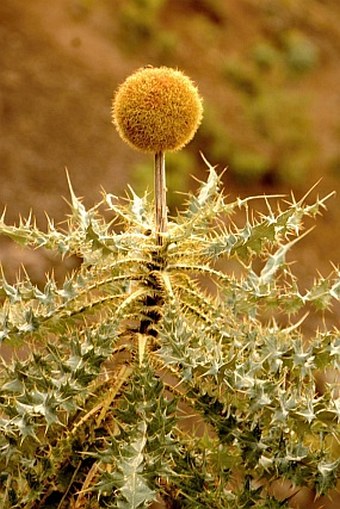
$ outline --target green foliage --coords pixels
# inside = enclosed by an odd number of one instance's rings
[[[2,362],[0,374],[0,504],[3,509],[74,508],[147,508],[158,493],[167,507],[196,508],[268,508],[288,507],[289,501],[277,501],[271,489],[276,479],[286,479],[296,486],[308,486],[321,496],[334,487],[339,473],[339,460],[334,448],[339,435],[340,412],[339,397],[330,383],[322,394],[316,392],[315,372],[340,366],[340,338],[338,329],[318,328],[313,337],[305,338],[301,325],[304,311],[329,310],[333,301],[340,301],[340,274],[337,270],[328,278],[319,277],[308,290],[301,290],[286,260],[287,253],[301,236],[304,217],[319,215],[327,198],[308,204],[305,198],[274,206],[271,198],[264,198],[268,213],[250,214],[250,207],[255,197],[228,201],[220,190],[220,179],[210,165],[208,179],[195,195],[188,196],[185,210],[172,218],[162,246],[156,245],[152,204],[131,191],[131,198],[123,203],[111,194],[104,194],[103,203],[87,210],[71,189],[71,214],[61,230],[49,219],[46,232],[39,230],[31,218],[10,226],[0,219],[0,232],[19,243],[36,248],[43,247],[66,256],[76,255],[82,259],[81,267],[59,286],[50,275],[44,288],[37,288],[27,278],[12,285],[2,276],[0,293],[3,303],[0,315],[0,339],[13,349],[13,359]],[[244,225],[236,227],[231,216],[244,211]],[[201,280],[216,286],[216,296],[207,293]],[[100,212],[102,204],[109,208],[109,216]]]
[[[258,90],[259,85],[258,80],[259,77],[255,71],[249,63],[239,58],[235,57],[232,59],[228,59],[222,67],[222,75],[237,89],[243,93],[252,96],[256,94]]]
[[[319,57],[319,53],[318,49],[311,39],[301,32],[296,30],[291,30],[284,34],[283,41],[283,46],[285,51],[285,55],[288,68],[293,72],[297,74],[301,74],[310,71],[315,68],[318,63]]]
[[[161,18],[162,10],[167,1],[163,0],[124,0],[119,7],[114,6],[114,15],[118,14],[120,30],[120,41],[125,49],[129,51],[133,51],[140,50],[142,45],[144,49],[150,42],[156,49],[156,56],[166,57],[177,46],[177,39],[174,33],[165,29],[165,26],[160,31]]]
[[[269,39],[264,39],[256,43],[249,54],[237,54],[222,63],[221,74],[238,94],[244,115],[245,123],[241,141],[234,137],[232,152],[229,156],[231,170],[237,177],[261,180],[270,173],[271,180],[284,181],[296,186],[303,182],[314,158],[316,145],[313,136],[308,114],[308,97],[301,98],[301,91],[292,91],[290,84],[292,76],[297,79],[316,68],[319,60],[318,49],[311,39],[298,30],[285,30],[280,36],[276,44]]]
[[[249,119],[263,142],[269,142],[272,146],[270,157],[272,168],[275,168],[276,179],[294,184],[301,184],[309,169],[314,152],[314,145],[311,130],[306,113],[306,103],[297,94],[280,90],[269,92],[265,91],[247,104],[246,108]]]
[[[263,70],[267,70],[271,69],[277,65],[280,60],[280,55],[277,49],[269,41],[265,40],[260,42],[253,48],[252,52],[252,56],[257,65]]]
[[[258,180],[262,177],[267,173],[269,173],[270,167],[270,160],[267,156],[254,151],[253,152],[240,149],[238,153],[235,149],[232,156],[232,160],[231,165],[236,176],[241,180],[247,181],[254,180]]]
[[[209,152],[215,161],[224,165],[228,164],[231,160],[231,156],[235,148],[231,136],[227,127],[227,123],[223,121],[217,111],[210,103],[205,105],[204,112],[204,118],[201,126],[193,142],[194,146],[198,148],[202,146],[209,147]]]
[[[136,37],[136,42],[140,39],[142,40],[151,37],[156,27],[155,26],[159,12],[164,3],[164,0],[127,0],[121,8],[120,12],[121,20],[124,29],[126,30],[130,37]]]

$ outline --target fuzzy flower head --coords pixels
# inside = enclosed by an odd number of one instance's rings
[[[113,121],[121,138],[131,146],[143,152],[176,151],[185,146],[193,137],[201,122],[203,113],[202,100],[194,83],[180,71],[165,67],[154,68],[150,67],[145,67],[130,75],[119,87],[114,96],[112,113]]]

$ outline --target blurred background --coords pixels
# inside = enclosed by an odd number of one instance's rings
[[[101,198],[101,188],[116,195],[124,195],[128,182],[139,194],[152,187],[152,157],[135,152],[120,140],[111,123],[111,99],[116,86],[136,69],[145,64],[174,66],[182,70],[196,82],[204,99],[205,115],[197,136],[183,151],[167,156],[169,202],[172,210],[181,206],[183,197],[174,191],[192,190],[198,185],[191,175],[203,179],[207,170],[199,151],[221,171],[227,167],[223,182],[230,198],[260,193],[294,193],[297,198],[302,197],[316,181],[322,179],[310,199],[340,189],[340,4],[338,0],[96,0],[60,0],[48,3],[44,0],[0,0],[0,207],[7,206],[7,222],[13,223],[32,209],[40,227],[46,226],[45,212],[59,223],[68,212],[65,170],[67,166],[76,193],[89,207]],[[292,258],[299,260],[295,270],[307,286],[313,280],[317,268],[325,277],[331,270],[330,259],[337,265],[340,260],[340,230],[339,195],[328,201],[328,211],[317,221],[317,228],[298,244]],[[75,265],[76,260],[67,260],[62,268],[48,253],[23,251],[1,238],[0,258],[9,280],[13,280],[22,261],[34,280],[40,283],[46,271],[55,265],[58,276]]]

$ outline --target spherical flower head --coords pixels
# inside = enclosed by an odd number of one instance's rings
[[[113,122],[121,138],[131,146],[141,151],[146,152],[174,151],[182,148],[192,139],[201,122],[203,113],[202,100],[194,83],[184,74],[180,71],[165,67],[154,68],[148,67],[138,70],[127,78],[119,87],[113,99]]]

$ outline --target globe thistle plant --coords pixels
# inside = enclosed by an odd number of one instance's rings
[[[41,230],[31,216],[8,226],[4,213],[0,215],[0,234],[33,249],[43,248],[64,257],[78,256],[80,267],[59,284],[51,274],[38,288],[26,275],[15,283],[8,281],[0,267],[0,509],[156,509],[211,509],[338,509],[336,487],[340,485],[340,401],[336,375],[340,369],[340,330],[331,324],[332,306],[340,303],[340,268],[336,268],[327,278],[320,276],[305,290],[292,273],[287,254],[303,236],[304,223],[322,212],[330,195],[310,203],[310,195],[275,204],[271,196],[254,196],[229,200],[222,189],[222,180],[208,161],[208,175],[195,194],[188,193],[185,210],[175,213],[164,236],[166,223],[154,222],[154,204],[132,192],[131,199],[120,202],[115,195],[103,193],[103,201],[88,210],[70,187],[70,215],[60,228],[49,218],[46,230]],[[159,78],[158,87],[171,76],[190,84],[174,70],[138,70],[135,95]],[[167,110],[165,122],[172,130],[170,99],[179,107],[173,90],[162,96],[164,101],[151,112],[154,117]],[[164,152],[170,144],[154,145],[157,178],[164,176]],[[140,140],[149,129],[145,117],[147,108],[141,99]],[[157,197],[165,181],[156,178],[156,202],[165,205],[165,196]],[[123,97],[124,84],[115,96],[114,111]],[[202,112],[196,89],[188,86],[196,100],[197,112]],[[264,200],[260,213],[251,205],[256,200]],[[302,505],[296,498],[303,496],[309,500]],[[125,118],[138,114],[137,106]],[[151,77],[147,86],[141,77]],[[307,333],[303,326],[310,319]],[[213,295],[206,286],[216,288]]]
[[[156,231],[160,233],[157,238],[158,244],[162,244],[162,235],[167,228],[166,185],[164,152],[178,150],[184,147],[193,137],[201,121],[203,112],[202,101],[196,87],[190,79],[180,71],[165,67],[155,68],[148,66],[139,70],[127,78],[120,86],[115,94],[113,102],[113,121],[121,138],[135,149],[145,152],[153,152],[155,156],[155,194],[156,216]]]

